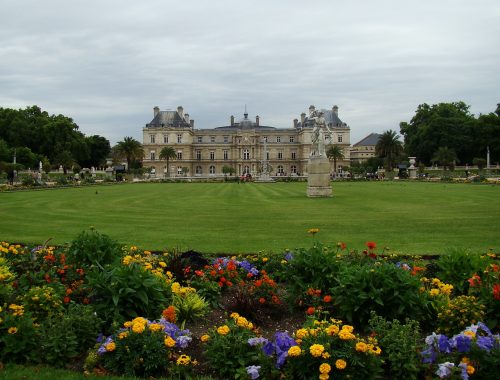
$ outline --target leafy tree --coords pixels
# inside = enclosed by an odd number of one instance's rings
[[[34,169],[38,169],[38,164],[37,155],[31,151],[31,149],[27,147],[19,147],[17,148],[16,149],[16,162],[28,168]]]
[[[64,174],[67,174],[67,170],[71,168],[75,163],[75,162],[70,152],[66,150],[62,150],[64,151],[59,152],[56,157],[55,156],[54,163],[58,166],[62,166],[63,168]]]
[[[171,159],[175,159],[177,156],[177,154],[174,148],[170,146],[165,146],[160,152],[159,157],[160,159],[168,161],[167,162],[167,176],[169,176],[169,160]]]
[[[0,162],[11,162],[13,157],[12,156],[11,150],[6,142],[2,139],[0,139]]]
[[[340,146],[336,145],[331,145],[326,152],[326,154],[329,159],[333,160],[334,164],[334,173],[337,173],[337,160],[341,160],[344,158],[344,154],[343,150]]]
[[[89,159],[80,163],[84,167],[96,167],[104,165],[106,161],[106,159],[109,155],[111,151],[110,142],[105,138],[96,134],[91,136],[85,137],[86,144],[89,149]]]
[[[473,165],[475,165],[477,166],[479,170],[483,170],[485,167],[487,163],[487,160],[483,158],[477,158],[477,157],[473,159]]]
[[[430,106],[424,103],[418,106],[416,113],[409,123],[405,122],[400,123],[400,131],[404,138],[405,147],[406,153],[410,156],[416,156],[420,162],[430,164],[434,154],[441,147],[446,146],[455,151],[460,162],[471,162],[472,158],[478,155],[476,152],[478,148],[477,140],[478,136],[477,123],[474,117],[469,111],[469,106],[462,102],[457,102],[453,103],[441,103]]]
[[[433,162],[436,162],[443,166],[446,171],[446,168],[453,169],[453,168],[458,160],[457,156],[454,150],[447,147],[439,147],[437,151],[435,153],[432,159]]]
[[[393,130],[388,130],[383,133],[380,138],[376,145],[375,150],[376,154],[380,157],[385,159],[386,168],[391,171],[394,165],[397,158],[403,151],[402,143],[399,139],[399,135]]]
[[[140,142],[131,137],[125,137],[123,141],[118,142],[114,149],[117,155],[126,159],[127,163],[127,169],[130,170],[132,166],[133,161],[142,159],[144,152],[142,145]]]
[[[228,175],[226,174],[233,175],[236,171],[233,167],[225,165],[224,165],[222,169],[222,173],[226,176]]]
[[[496,113],[490,113],[485,115],[480,115],[477,120],[477,129],[474,142],[477,149],[474,157],[486,157],[488,146],[490,150],[490,160],[494,163],[500,162],[500,115]]]

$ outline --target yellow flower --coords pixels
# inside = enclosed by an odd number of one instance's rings
[[[319,368],[320,373],[322,374],[326,374],[330,372],[331,370],[331,366],[327,363],[322,363]]]
[[[370,353],[371,353],[378,356],[379,355],[381,354],[381,348],[379,347],[373,347],[372,349],[371,347]]]
[[[200,339],[202,342],[206,342],[210,340],[210,336],[207,334],[205,334],[201,336]]]
[[[246,328],[248,324],[248,320],[245,318],[240,316],[240,317],[237,318],[236,322],[239,327],[244,327]]]
[[[161,261],[158,263],[162,268],[165,268],[167,265],[165,262]]]
[[[132,331],[135,333],[139,334],[143,333],[145,329],[145,325],[141,323],[133,323],[132,327]]]
[[[313,235],[313,236],[320,231],[318,228],[312,228],[307,231],[308,233]]]
[[[175,340],[169,336],[167,336],[164,340],[165,347],[166,346],[171,348],[175,346],[176,344]]]
[[[129,331],[125,331],[120,333],[119,332],[118,339],[120,339],[121,340],[127,337],[129,333],[127,332]]]
[[[362,342],[358,342],[355,347],[357,352],[363,352],[363,353],[367,351],[368,349],[368,347],[366,343]]]
[[[226,325],[224,325],[217,328],[217,330],[218,334],[223,335],[227,335],[230,331],[229,327]]]
[[[310,348],[309,350],[312,356],[316,357],[320,357],[324,351],[324,346],[319,344],[313,344]]]
[[[319,376],[319,380],[325,380],[329,379],[329,375],[327,374],[320,374]]]
[[[300,347],[298,346],[293,346],[289,348],[288,352],[288,356],[293,357],[299,356],[300,355],[302,351]]]
[[[342,325],[342,330],[346,331],[350,333],[352,333],[354,329],[353,326],[348,325],[344,325],[343,327]]]
[[[342,359],[338,359],[337,361],[336,359],[335,365],[337,369],[341,370],[345,369],[347,365],[346,361]]]
[[[354,334],[351,333],[346,330],[341,330],[338,335],[342,340],[351,340],[356,338]]]
[[[339,327],[336,325],[331,325],[326,329],[326,333],[331,336],[336,335],[339,331]]]
[[[238,313],[234,312],[230,314],[230,318],[235,319],[233,320],[237,320],[240,316]]]
[[[17,327],[11,327],[8,329],[8,333],[11,334],[16,334],[18,331]]]
[[[474,374],[475,370],[475,368],[471,365],[467,365],[467,366],[466,370],[468,375],[470,375]]]
[[[325,352],[322,354],[322,358],[327,359],[328,359],[332,356],[327,352]]]
[[[296,336],[298,339],[302,339],[308,336],[309,335],[307,330],[302,328],[296,331]]]
[[[172,282],[171,289],[174,294],[180,293],[179,292],[181,287],[179,283],[178,282],[174,282],[173,284]]]
[[[107,352],[111,352],[115,350],[116,348],[116,344],[113,342],[109,342],[111,343],[106,344],[105,348]]]
[[[126,328],[130,328],[131,327],[133,323],[131,321],[127,321],[124,323],[124,327]]]
[[[177,365],[187,365],[191,362],[191,358],[187,355],[183,354],[177,360]]]
[[[161,331],[163,328],[163,326],[159,324],[153,323],[149,325],[149,329],[154,332]]]
[[[431,289],[429,293],[431,297],[435,297],[435,296],[439,295],[440,292],[439,289]]]
[[[264,262],[264,263],[268,261],[269,259],[267,257],[263,257],[265,258],[262,258],[262,262]]]

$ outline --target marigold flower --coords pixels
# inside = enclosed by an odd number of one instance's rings
[[[162,315],[168,322],[175,323],[176,321],[176,312],[174,306],[171,305],[164,310],[163,309]]]
[[[345,369],[347,365],[346,361],[342,359],[338,359],[337,361],[336,359],[335,365],[337,369],[341,370]]]
[[[226,335],[230,332],[230,328],[226,325],[224,325],[217,328],[217,333],[220,335]]]
[[[309,350],[312,356],[315,357],[320,357],[324,351],[324,346],[320,344],[314,344],[312,345],[311,345]]]
[[[327,380],[329,379],[329,375],[327,374],[320,374],[319,376],[319,380]]]
[[[331,336],[336,335],[339,331],[339,326],[335,325],[331,325],[326,328],[326,333]]]
[[[368,349],[368,347],[366,343],[362,342],[358,342],[355,347],[356,351],[365,353]]]
[[[174,347],[176,344],[175,340],[169,336],[167,336],[164,340],[165,347],[166,346],[170,348]]]
[[[144,332],[145,328],[145,324],[139,323],[135,322],[137,323],[133,323],[132,327],[132,331],[135,333],[140,334]]]
[[[323,301],[326,303],[327,303],[331,302],[332,298],[330,295],[326,295],[323,297]]]
[[[207,334],[205,334],[200,337],[201,342],[206,342],[210,340],[210,336]]]
[[[329,359],[331,356],[328,352],[324,352],[322,355],[322,358],[325,359]]]
[[[292,357],[296,357],[300,355],[302,352],[301,348],[298,346],[293,346],[288,349],[288,356]]]
[[[356,338],[355,335],[348,331],[343,329],[338,334],[339,338],[343,340],[351,340]]]
[[[500,300],[500,284],[494,284],[493,287],[493,296],[495,300]]]
[[[191,362],[191,358],[187,355],[183,354],[177,359],[176,364],[178,365],[182,365],[186,366],[187,365]]]
[[[342,325],[342,330],[346,331],[350,333],[352,333],[354,331],[354,327],[350,325],[344,325],[343,327]]]
[[[18,331],[17,327],[10,327],[8,330],[8,334],[11,334],[12,335],[17,333]]]
[[[466,370],[468,375],[473,375],[475,372],[475,368],[471,365],[467,365]]]
[[[322,374],[326,374],[330,372],[331,370],[331,366],[327,363],[322,363],[319,368],[320,373]]]
[[[230,314],[230,318],[235,319],[233,320],[237,320],[240,316],[238,313],[234,312]]]
[[[301,339],[302,339],[308,336],[309,335],[308,330],[302,328],[298,330],[297,329],[295,336],[296,334],[296,338]]]
[[[155,323],[153,323],[148,326],[150,331],[156,332],[161,331],[163,330],[163,326],[159,324]]]
[[[116,348],[116,344],[113,342],[109,342],[111,343],[106,344],[105,348],[107,352],[111,352],[115,350]]]

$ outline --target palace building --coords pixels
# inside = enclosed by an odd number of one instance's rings
[[[278,128],[263,124],[259,116],[250,119],[246,110],[242,119],[236,121],[234,116],[230,116],[228,125],[209,129],[196,129],[194,121],[180,106],[175,110],[162,111],[156,106],[153,110],[153,118],[143,129],[143,146],[145,154],[142,166],[153,169],[157,178],[167,175],[167,161],[159,158],[161,149],[168,145],[176,150],[177,157],[169,160],[169,176],[219,177],[223,176],[223,167],[233,168],[236,175],[259,175],[265,160],[270,166],[272,176],[292,176],[307,175],[307,165],[312,146],[311,137],[314,121],[308,119],[305,113],[301,114],[300,119],[294,119],[291,128]],[[325,145],[334,144],[343,147],[344,159],[337,162],[337,171],[349,164],[350,127],[339,119],[337,105],[328,110],[321,109],[331,133],[325,133]],[[309,115],[315,110],[315,106],[309,106]]]

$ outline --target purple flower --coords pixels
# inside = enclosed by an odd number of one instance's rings
[[[264,344],[268,343],[268,340],[266,338],[260,337],[253,337],[255,338],[251,338],[247,341],[250,346],[254,346],[262,344]]]
[[[292,252],[287,253],[284,257],[285,259],[285,260],[289,262],[289,261],[293,260],[293,256]]]
[[[451,347],[450,343],[448,339],[445,335],[439,335],[438,342],[437,341],[439,350],[442,353],[450,353],[451,351]]]
[[[277,362],[276,366],[279,368],[283,365],[288,355],[289,348],[297,344],[293,338],[286,332],[277,332],[275,335]]]
[[[105,337],[104,336],[102,333],[99,333],[98,337],[96,339],[96,343],[101,343]]]
[[[186,348],[188,345],[192,340],[193,339],[189,336],[183,335],[176,338],[176,343],[178,347],[182,348]]]
[[[98,349],[97,352],[99,355],[102,355],[107,352],[106,347],[106,345],[112,342],[113,342],[112,336],[110,336],[106,338],[106,339],[101,345]]]
[[[482,322],[478,322],[478,329],[482,330],[484,332],[489,336],[493,335],[492,334],[491,330],[483,323]]]
[[[461,368],[461,374],[462,380],[468,380],[469,378],[469,376],[467,372],[467,364],[465,363],[462,363],[458,364],[458,367]]]
[[[462,353],[466,353],[470,351],[471,347],[471,344],[472,338],[462,333],[461,334],[455,335],[450,341],[452,346],[456,348],[458,352]]]
[[[275,348],[275,344],[270,341],[269,341],[263,345],[262,349],[265,355],[270,356],[274,354],[276,346]]]
[[[436,373],[441,379],[446,377],[450,376],[452,368],[454,367],[454,363],[448,362],[443,363],[439,364],[439,367]]]
[[[262,366],[258,366],[252,365],[247,367],[246,366],[247,373],[251,378],[252,380],[255,379],[259,378],[259,371],[261,367]]]
[[[492,336],[477,336],[476,344],[481,350],[489,352],[493,347],[494,343],[493,339],[494,340]]]
[[[429,346],[427,349],[422,351],[421,354],[423,357],[422,362],[425,364],[430,364],[434,363],[437,358],[437,354],[434,349],[433,346]]]

